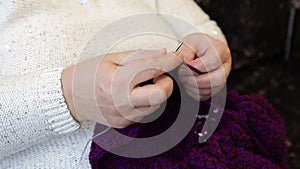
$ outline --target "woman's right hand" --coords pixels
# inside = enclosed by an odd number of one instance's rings
[[[182,60],[173,53],[168,53],[164,50],[152,51],[139,50],[137,51],[130,51],[118,53],[114,53],[88,60],[67,68],[62,72],[62,82],[64,95],[70,111],[75,120],[79,121],[91,120],[109,126],[116,128],[123,128],[135,122],[139,121],[145,116],[155,111],[172,93],[173,85],[172,79],[163,73],[170,71],[178,66]],[[141,86],[139,84],[153,78],[153,84]]]

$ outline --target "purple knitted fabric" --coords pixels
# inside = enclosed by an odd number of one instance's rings
[[[197,120],[188,135],[175,147],[164,153],[153,157],[145,158],[128,158],[118,156],[104,150],[95,143],[92,144],[91,151],[89,157],[92,168],[111,169],[144,169],[161,168],[166,169],[170,168],[183,169],[203,168],[208,169],[216,168],[220,169],[257,168],[263,168],[272,169],[281,168],[285,169],[288,168],[287,161],[287,151],[285,143],[285,129],[282,120],[275,110],[265,99],[258,95],[240,95],[236,92],[230,92],[227,96],[225,111],[217,129],[207,142],[203,144],[198,144],[198,138],[197,131],[201,131],[203,124],[199,126],[199,120]],[[172,113],[173,109],[167,107],[162,116],[157,120],[148,124],[136,124],[117,131],[132,137],[146,137],[155,135],[160,133],[167,129],[176,117],[176,114]],[[202,103],[201,104],[199,114],[207,114],[208,106]],[[117,141],[108,143],[112,148],[116,147],[123,143]],[[105,128],[98,124],[95,129],[95,134],[100,132]],[[110,136],[105,134],[97,139],[106,139]]]

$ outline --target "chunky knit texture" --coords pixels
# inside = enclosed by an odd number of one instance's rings
[[[227,101],[224,114],[217,129],[205,144],[198,144],[198,133],[203,126],[204,120],[197,120],[190,132],[179,144],[170,150],[162,154],[153,157],[145,158],[128,158],[115,155],[103,149],[96,144],[101,139],[101,144],[110,145],[111,149],[126,146],[127,141],[120,140],[111,143],[109,132],[104,135],[95,138],[91,148],[90,159],[92,165],[94,169],[150,169],[154,168],[161,169],[197,169],[201,168],[210,169],[242,169],[246,168],[251,169],[287,169],[287,151],[285,143],[285,129],[281,118],[275,110],[265,99],[258,95],[240,95],[236,92],[230,92],[227,96]],[[163,132],[173,121],[177,114],[178,108],[174,102],[178,101],[178,96],[173,93],[169,100],[169,105],[160,118],[148,124],[136,124],[125,129],[119,130],[120,133],[133,137],[139,137],[152,136]],[[207,114],[211,102],[202,102],[200,108],[199,114],[203,115]],[[99,124],[95,130],[95,134],[100,132],[105,128]],[[188,107],[184,110],[188,113]]]
[[[84,149],[93,132],[93,124],[87,124],[85,128],[79,126],[72,118],[68,110],[62,93],[61,82],[61,73],[64,68],[89,58],[80,57],[81,50],[93,34],[108,24],[126,16],[148,12],[159,12],[177,16],[195,25],[202,32],[226,42],[222,33],[214,21],[209,20],[208,16],[191,0],[140,0],[106,0],[94,1],[84,0],[80,1],[62,0],[47,0],[43,1],[31,0],[2,0],[0,4],[0,124],[0,168],[75,168]],[[175,46],[174,41],[164,39],[146,38],[141,37],[117,48],[120,51],[145,48],[167,48],[172,50]],[[181,37],[194,31],[179,29],[180,26],[166,20],[165,24],[155,24],[159,28],[171,30],[175,36]],[[86,157],[82,163],[85,169],[90,167]],[[103,40],[116,32],[112,32]]]

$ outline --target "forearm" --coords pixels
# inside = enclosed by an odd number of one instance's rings
[[[76,130],[80,125],[74,121],[69,111],[65,102],[61,88],[61,69],[52,69],[50,70],[33,72],[25,75],[17,76],[4,76],[0,77],[0,123],[1,121],[0,130],[1,137],[0,148],[0,158],[15,153],[33,145],[57,135],[70,132]]]

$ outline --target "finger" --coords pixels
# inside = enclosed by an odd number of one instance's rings
[[[113,53],[109,53],[105,55],[104,56],[104,61],[109,60],[110,62],[114,62],[112,63],[118,64],[122,62],[122,60],[126,59],[126,57],[130,57],[129,56],[134,54],[135,53],[139,51],[137,50],[132,50],[128,51]]]
[[[154,105],[150,107],[143,107],[135,108],[130,114],[130,115],[123,117],[131,121],[132,122],[140,122],[144,117],[149,115],[156,111],[160,106],[161,105]]]
[[[117,68],[113,77],[111,88],[112,94],[115,101],[115,105],[121,113],[126,112],[132,108],[129,106],[131,103],[130,95],[133,88],[137,87],[137,85],[150,79],[157,77],[166,71],[174,69],[181,61],[175,54],[169,52],[169,54],[152,57],[146,59],[138,60],[126,65]],[[143,88],[147,86],[148,90],[138,90],[139,97],[144,96],[156,98],[152,103],[155,104],[161,103],[171,94],[172,87],[166,87],[170,83],[160,83],[160,80],[155,83],[156,84],[143,86]],[[148,103],[147,106],[152,105]],[[156,68],[160,66],[162,68]],[[149,93],[143,93],[147,91]],[[144,98],[140,100],[145,100]]]
[[[204,97],[204,95],[200,95],[199,92],[199,90],[194,88],[185,88],[186,93],[187,93],[193,98],[197,100],[198,100],[202,97]]]
[[[149,58],[156,56],[163,55],[165,55],[167,52],[165,48],[164,49],[158,50],[139,50],[130,55],[121,61],[120,65],[125,65],[135,61]]]
[[[134,123],[134,122],[138,122],[144,117],[152,113],[160,107],[160,105],[154,105],[150,107],[144,107],[132,108],[128,111],[126,112],[122,112],[112,107],[102,107],[102,112],[110,112],[101,114],[100,122],[99,119],[97,122],[107,125],[117,128],[122,128],[127,126]]]
[[[197,73],[189,68],[186,64],[183,64],[179,67],[178,72],[179,76],[196,76],[200,74],[198,73]],[[202,72],[201,74],[203,74]]]
[[[134,107],[149,107],[153,105],[159,105],[165,101],[171,94],[173,89],[173,82],[171,78],[165,75],[163,75],[155,80],[153,84],[146,85],[142,87],[138,86],[133,89],[130,95],[130,99],[131,103]]]
[[[106,119],[106,125],[109,125],[110,127],[117,128],[119,129],[124,128],[134,123],[134,122],[126,118],[125,118],[121,115],[117,116],[108,116]]]
[[[166,54],[166,49],[163,49],[159,50],[143,50],[129,51],[118,53],[111,55],[111,60],[116,64],[120,66],[128,64],[137,60],[145,59],[147,58]]]
[[[228,71],[223,68],[227,66],[225,65],[216,70],[208,73],[196,76],[185,76],[181,77],[182,81],[186,84],[192,87],[197,88],[213,88],[221,86],[223,86],[226,82],[227,77],[229,73],[225,73]],[[196,79],[196,84],[195,82]]]
[[[194,49],[194,50],[196,54],[200,59],[196,62],[189,62],[187,63],[196,68],[202,72],[209,72],[213,70],[214,70],[221,65],[226,62],[231,62],[231,56],[230,51],[227,45],[223,42],[204,34],[193,34],[195,35],[188,36],[185,38],[185,42],[189,48]]]
[[[207,100],[211,97],[209,96],[202,96],[198,94],[195,94],[194,92],[187,89],[186,88],[186,93],[195,100],[199,101],[202,100]]]
[[[182,59],[177,56],[173,53],[169,53],[165,55],[161,55],[140,60],[135,61],[129,64],[123,66],[118,69],[118,70],[124,78],[128,79],[132,79],[130,86],[131,89],[136,86],[136,85],[159,76],[166,72],[168,72],[176,68],[182,61]]]
[[[118,124],[116,125],[121,126],[125,124],[127,125],[127,126],[134,123],[140,122],[144,117],[149,115],[157,110],[160,106],[161,105],[153,105],[155,106],[147,107],[141,107],[133,109],[129,114],[123,115],[120,114],[117,118],[111,119],[114,120],[113,123]],[[116,121],[117,119],[118,121],[117,123]]]
[[[183,43],[183,45],[178,49],[179,50],[175,52],[177,56],[183,56],[185,62],[186,61],[193,60],[195,57],[195,53],[187,44]]]
[[[231,58],[230,51],[227,45],[223,42],[206,34],[197,33],[195,34],[191,34],[185,37],[184,40],[185,44],[196,53],[197,57],[201,57],[208,53],[212,53],[221,55],[226,57],[221,57],[221,62],[224,62],[228,60],[228,58]]]
[[[194,60],[188,61],[187,64],[197,69],[201,72],[205,73],[206,72],[210,72],[216,69],[222,65],[222,63],[218,55],[219,54],[210,54],[209,52],[204,55]]]
[[[185,89],[194,93],[195,94],[197,94],[201,96],[211,96],[212,94],[212,89],[202,89],[196,88],[189,86],[185,86]]]

